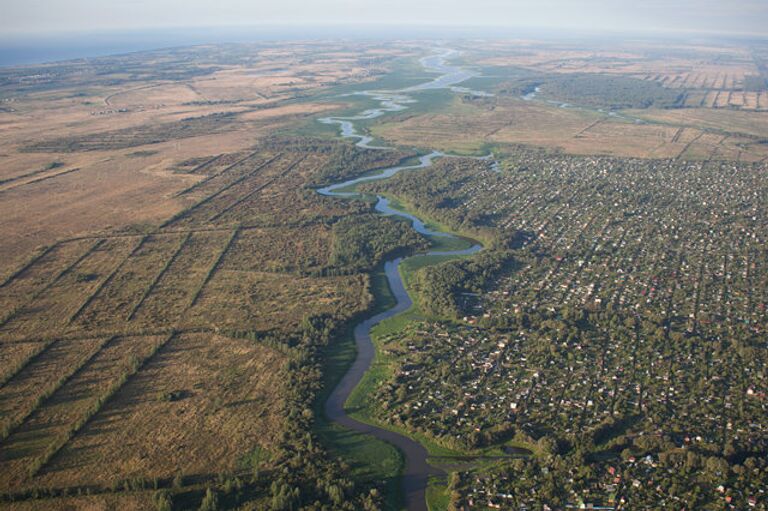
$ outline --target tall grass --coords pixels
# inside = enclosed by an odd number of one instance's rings
[[[28,467],[28,473],[31,478],[37,475],[44,466],[80,431],[85,427],[88,423],[118,391],[156,355],[159,350],[169,342],[176,334],[174,332],[161,342],[155,345],[150,352],[141,361],[134,356],[130,357],[125,369],[121,374],[91,405],[84,414],[51,444],[47,447],[43,454],[34,460]]]

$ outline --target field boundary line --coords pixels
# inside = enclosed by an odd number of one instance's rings
[[[139,362],[128,366],[128,370],[120,375],[95,402],[75,424],[50,447],[46,451],[41,457],[35,459],[29,471],[29,476],[34,477],[50,462],[54,459],[59,452],[82,430],[125,385],[149,363],[160,350],[176,337],[176,332],[172,331],[165,339],[156,344],[150,352]],[[98,354],[108,343],[120,337],[116,336],[109,339],[94,355]]]
[[[109,284],[120,269],[122,269],[129,259],[136,254],[148,239],[150,235],[144,235],[134,247],[123,259],[95,289],[69,318],[67,324],[70,324],[77,319],[82,312],[87,308],[104,288]]]
[[[255,151],[236,161],[215,174],[210,175],[186,188],[176,193],[173,197],[177,197],[184,195],[205,184],[215,178],[220,176],[240,164],[257,155],[259,151]],[[224,154],[219,155],[205,164],[195,168],[194,170],[213,162],[224,156]]]
[[[189,304],[184,310],[187,310],[193,307],[197,302],[203,290],[216,272],[220,264],[238,236],[240,231],[239,227],[234,230],[216,259],[206,274],[202,282],[198,288]]]
[[[191,238],[192,234],[191,232],[186,235],[162,268],[154,277],[140,299],[132,309],[127,317],[126,321],[129,322],[133,320],[136,314],[159,281],[165,274]]]
[[[17,189],[27,185],[35,184],[49,179],[53,179],[62,176],[81,170],[81,168],[77,167],[61,171],[62,172],[48,174],[32,180],[10,185],[10,186],[0,189],[0,194],[9,191]]]
[[[22,361],[13,369],[0,378],[0,389],[2,388],[28,366],[41,356],[57,342],[58,342],[62,339],[55,337],[50,339],[40,342],[36,350],[31,353],[27,358]]]
[[[235,201],[231,204],[227,206],[213,216],[208,219],[209,223],[215,221],[225,214],[238,206],[265,188],[276,182],[279,178],[283,177],[307,158],[307,155],[302,155],[293,162],[283,171],[276,175],[266,182],[258,186],[241,198]]]
[[[259,165],[253,170],[236,179],[236,180],[230,183],[186,209],[178,213],[162,224],[161,224],[160,228],[164,228],[184,218],[198,208],[209,202],[221,194],[252,176],[274,161],[284,153],[277,153],[279,154]]]
[[[57,242],[52,245],[48,246],[43,249],[29,260],[22,264],[21,267],[14,271],[4,279],[4,281],[0,284],[0,288],[7,286],[12,281],[30,268],[49,253],[61,243]]]
[[[690,148],[695,143],[707,132],[703,130],[700,130],[699,134],[686,144],[681,150],[675,158],[676,160],[680,160],[683,156]]]
[[[105,346],[119,336],[104,337],[92,353],[79,364],[70,369],[71,370],[53,384],[45,389],[36,399],[30,408],[20,417],[12,418],[10,422],[5,425],[0,433],[0,442],[4,441],[13,433],[25,422],[61,388],[76,375],[86,365],[94,359]]]
[[[68,266],[64,269],[42,288],[35,293],[21,305],[20,305],[15,308],[4,318],[0,322],[0,328],[4,327],[7,323],[15,317],[18,313],[44,293],[50,289],[55,285],[75,267],[83,261],[102,245],[105,243],[105,239],[100,238],[84,253]]]

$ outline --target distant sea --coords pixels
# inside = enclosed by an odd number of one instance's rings
[[[11,37],[0,35],[0,66],[13,66],[45,63],[58,61],[111,55],[165,48],[224,42],[240,42],[263,39],[267,34],[260,34],[255,30],[173,29],[168,30],[117,31],[109,32],[73,33],[21,35]]]

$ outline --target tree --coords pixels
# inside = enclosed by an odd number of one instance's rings
[[[154,503],[156,511],[171,511],[173,507],[171,495],[168,491],[162,490],[155,493],[154,499]]]
[[[202,501],[199,511],[216,511],[219,509],[218,498],[217,493],[210,488],[207,488],[206,493]]]

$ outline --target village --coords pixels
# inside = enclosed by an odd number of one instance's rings
[[[472,289],[462,295],[462,316],[455,321],[427,321],[382,339],[383,349],[399,358],[399,371],[377,392],[382,420],[428,435],[443,445],[468,450],[502,446],[525,446],[533,453],[530,459],[512,462],[557,474],[554,494],[549,495],[507,470],[508,479],[464,473],[460,501],[465,508],[560,509],[565,505],[585,509],[644,509],[664,495],[665,509],[767,509],[765,490],[767,439],[766,307],[768,287],[766,206],[768,187],[765,165],[712,162],[647,161],[592,157],[545,156],[523,151],[508,160],[504,174],[451,162],[451,172],[436,170],[429,176],[403,178],[394,188],[407,194],[422,207],[466,228],[490,224],[501,234],[527,233],[523,246],[513,251],[514,263],[483,290]],[[426,193],[412,181],[426,179],[433,183]],[[451,204],[451,210],[440,211],[439,204]]]

